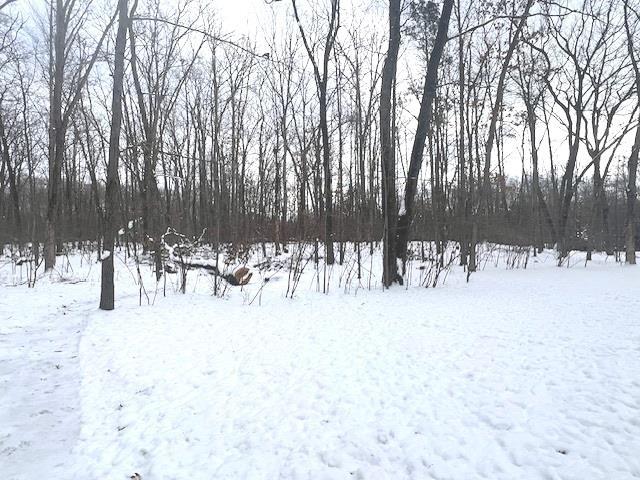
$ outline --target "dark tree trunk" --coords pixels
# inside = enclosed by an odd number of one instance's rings
[[[636,128],[635,138],[631,154],[628,160],[628,185],[626,191],[626,263],[636,265],[635,242],[635,208],[637,201],[637,171],[640,152],[640,123]],[[629,25],[628,0],[624,1],[624,9],[625,31],[627,39],[627,48],[635,76],[636,93],[640,101],[640,68],[634,44],[633,36]]]
[[[384,221],[383,246],[383,283],[386,288],[395,282],[403,282],[398,273],[395,250],[395,243],[397,216],[395,157],[391,125],[393,84],[396,76],[397,64],[400,41],[400,28],[401,6],[400,0],[390,0],[389,7],[389,46],[383,69],[380,100],[380,131],[382,182],[382,202]]]
[[[122,119],[122,102],[124,67],[124,60],[126,41],[126,34],[129,22],[127,0],[119,0],[118,6],[119,12],[119,21],[115,47],[112,107],[112,114],[110,134],[105,203],[105,236],[103,242],[105,255],[102,262],[100,310],[114,310],[114,239],[116,235],[118,222],[116,213],[118,205],[118,192],[119,180],[118,176],[119,148],[119,143]]]
[[[57,0],[55,11],[55,31],[53,41],[54,56],[53,65],[53,87],[50,110],[49,141],[49,181],[47,186],[48,192],[45,250],[45,270],[50,270],[55,266],[56,250],[56,231],[55,227],[58,202],[58,184],[60,180],[65,134],[62,123],[62,98],[64,74],[64,63],[67,22],[63,1]]]
[[[325,41],[322,62],[323,69],[321,74],[318,64],[301,23],[297,9],[296,0],[292,0],[294,14],[303,42],[305,49],[312,64],[319,98],[319,124],[322,143],[322,156],[324,183],[324,218],[325,262],[331,266],[334,262],[333,235],[333,202],[331,168],[330,139],[327,112],[328,63],[335,43],[339,25],[339,0],[331,0],[331,9],[328,30]]]
[[[23,242],[22,233],[22,223],[21,218],[19,196],[15,169],[11,162],[8,143],[2,113],[0,110],[0,150],[2,153],[2,160],[6,166],[7,172],[9,179],[9,184],[11,197],[14,209],[15,232],[19,246]]]
[[[406,270],[407,252],[409,237],[409,231],[413,218],[414,204],[418,178],[420,173],[426,139],[431,129],[433,113],[433,103],[437,93],[438,81],[438,71],[444,47],[448,39],[447,33],[453,4],[453,0],[445,0],[438,24],[438,28],[432,51],[428,62],[416,132],[412,149],[404,193],[404,209],[399,213],[395,245],[395,255],[402,263],[403,276]]]
[[[66,131],[72,114],[79,100],[90,73],[97,59],[108,31],[115,20],[115,14],[111,19],[102,34],[91,57],[85,70],[79,74],[71,97],[64,110],[62,105],[63,85],[65,74],[65,64],[67,57],[67,31],[70,19],[74,15],[73,8],[76,2],[64,2],[60,0],[56,0],[55,19],[55,31],[53,40],[54,60],[50,70],[53,77],[53,89],[51,95],[48,156],[49,154],[49,181],[47,186],[48,194],[45,251],[45,271],[54,268],[56,255],[56,244],[61,240],[56,238],[56,223],[59,207],[59,193],[62,167],[64,155]]]
[[[637,202],[637,186],[636,188],[638,161],[640,149],[640,124],[636,129],[635,139],[632,151],[628,161],[628,185],[626,191],[626,263],[636,265],[636,259],[635,248],[636,244],[635,237],[635,206]]]

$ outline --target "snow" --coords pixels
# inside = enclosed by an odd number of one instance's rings
[[[81,375],[78,354],[79,334],[92,306],[82,306],[75,300],[69,300],[63,284],[52,290],[43,285],[36,291],[20,288],[0,288],[0,470],[4,479],[34,480],[47,478],[58,479],[69,478],[69,453],[74,446],[80,430],[80,391]]]
[[[107,250],[104,250],[101,255],[100,259],[103,260],[104,260],[108,259],[111,255],[111,251]]]
[[[461,271],[452,272],[446,284],[433,290],[413,286],[385,291],[344,284],[346,267],[333,267],[329,296],[314,291],[321,272],[307,268],[294,300],[284,298],[288,272],[268,273],[271,280],[263,285],[257,273],[247,287],[230,289],[223,299],[211,296],[211,277],[191,270],[185,296],[170,282],[164,297],[161,284],[156,295],[150,268],[142,268],[146,287],[153,304],[140,306],[135,277],[120,260],[116,264],[116,311],[97,311],[100,270],[74,265],[75,276],[65,283],[43,277],[33,289],[13,286],[0,274],[0,368],[0,464],[4,479],[127,479],[136,472],[144,479],[516,479],[628,479],[640,477],[640,271],[597,255],[585,269],[582,254],[572,255],[571,268],[556,268],[552,252],[544,252],[524,270],[506,270],[499,259],[483,256],[484,270],[473,275],[467,285]]]

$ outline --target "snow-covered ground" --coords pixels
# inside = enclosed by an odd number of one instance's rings
[[[571,268],[555,268],[551,251],[529,261],[527,269],[504,269],[504,258],[485,257],[484,268],[465,283],[463,273],[455,268],[443,286],[429,290],[415,285],[380,291],[377,271],[359,287],[353,276],[353,263],[331,270],[329,295],[321,294],[322,278],[309,263],[293,300],[284,298],[289,278],[286,271],[255,273],[248,287],[230,287],[222,299],[211,295],[212,279],[204,273],[190,272],[185,296],[177,292],[176,278],[155,288],[148,266],[141,269],[151,306],[143,293],[141,307],[135,268],[120,261],[123,252],[117,252],[116,311],[97,311],[100,267],[75,254],[59,276],[40,279],[32,290],[20,285],[19,272],[6,265],[0,269],[0,433],[0,477],[4,479],[128,479],[137,472],[143,480],[194,479],[640,479],[640,267],[626,267],[598,255],[586,268],[580,254],[574,255]]]

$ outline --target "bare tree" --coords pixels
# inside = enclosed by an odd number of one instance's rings
[[[640,153],[640,115],[636,128],[635,137],[631,153],[628,160],[628,185],[626,191],[626,217],[625,221],[626,237],[626,263],[636,265],[636,255],[635,251],[636,243],[635,233],[636,225],[635,208],[637,201],[637,176],[638,160]],[[624,22],[627,41],[627,49],[633,68],[635,79],[635,90],[640,104],[640,69],[636,47],[630,23],[629,14],[630,9],[628,0],[624,0]],[[640,17],[636,11],[634,11],[635,19],[634,25],[637,27]]]
[[[485,213],[488,215],[489,195],[490,185],[491,158],[496,134],[496,128],[500,112],[501,112],[507,74],[513,54],[520,40],[522,32],[526,24],[531,8],[536,0],[527,0],[523,13],[519,16],[519,20],[515,30],[511,37],[505,57],[501,67],[496,90],[496,97],[491,109],[488,135],[485,147],[485,159],[483,175],[483,184],[481,202],[484,206]]]
[[[60,181],[65,149],[67,129],[92,69],[97,60],[104,41],[111,26],[115,20],[116,14],[112,17],[102,33],[93,52],[87,61],[87,65],[83,70],[79,69],[72,72],[68,72],[69,54],[74,44],[78,39],[78,31],[87,14],[88,5],[83,10],[76,12],[78,5],[74,0],[56,0],[53,45],[54,52],[49,134],[49,171],[47,217],[47,227],[45,247],[45,270],[54,268],[56,257],[56,222],[58,210]],[[64,96],[65,91],[69,92],[68,98]],[[71,79],[66,77],[71,73]],[[67,79],[70,83],[65,85]],[[71,24],[75,20],[76,24]]]
[[[118,167],[120,152],[120,138],[122,119],[122,104],[124,69],[124,62],[126,43],[126,36],[129,25],[128,0],[118,0],[118,26],[115,47],[113,82],[112,112],[109,145],[109,155],[107,169],[107,180],[105,200],[105,224],[104,253],[102,263],[102,280],[100,304],[100,310],[114,310],[114,241],[118,227],[118,219],[116,213],[118,205],[117,191],[119,182]]]
[[[329,63],[340,24],[340,7],[339,0],[330,0],[330,12],[328,29],[324,38],[324,45],[322,55],[322,71],[320,70],[319,63],[314,52],[314,48],[310,43],[300,20],[296,0],[292,0],[294,14],[308,57],[312,64],[319,101],[319,120],[322,139],[322,149],[324,184],[325,229],[324,233],[326,262],[330,265],[334,263],[333,234],[333,202],[330,140],[327,113],[328,102],[327,91],[329,72]]]
[[[407,251],[409,239],[409,230],[413,220],[415,199],[419,176],[422,163],[422,158],[427,137],[432,128],[433,104],[437,94],[438,82],[438,72],[444,48],[448,38],[448,29],[454,0],[445,0],[438,24],[438,28],[430,56],[428,61],[416,131],[411,153],[405,186],[404,196],[399,212],[395,244],[395,256],[402,264],[402,276],[406,271]],[[402,277],[396,276],[396,281],[402,284]]]
[[[403,282],[398,272],[395,250],[397,216],[396,185],[395,179],[396,173],[394,144],[391,126],[393,85],[395,81],[400,41],[400,27],[401,5],[400,0],[389,0],[389,45],[383,69],[380,102],[380,133],[382,177],[382,195],[384,222],[383,249],[383,284],[388,287],[395,282]]]

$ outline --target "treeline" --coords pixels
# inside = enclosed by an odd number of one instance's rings
[[[341,259],[334,256],[334,243],[385,241],[385,284],[401,281],[408,239],[460,242],[460,263],[474,269],[476,244],[484,240],[537,247],[555,246],[561,259],[571,248],[627,252],[626,260],[633,264],[637,246],[636,175],[640,137],[640,20],[638,0],[580,2],[532,0],[474,2],[470,0],[359,2],[293,0],[264,4],[265,24],[274,24],[261,40],[233,39],[198,2],[51,0],[43,9],[25,13],[12,1],[0,3],[0,242],[44,244],[46,268],[54,267],[56,247],[73,240],[100,239],[118,230],[156,253],[161,235],[170,226],[187,235],[201,235],[210,243],[315,240],[324,242],[328,264]],[[123,72],[116,71],[119,34]],[[111,178],[113,206],[107,201],[106,185]],[[115,123],[116,96],[122,111]],[[28,23],[28,13],[39,20]]]
[[[250,199],[245,213],[232,218],[229,214],[218,223],[212,220],[207,224],[198,222],[197,201],[186,202],[185,210],[162,191],[160,195],[163,211],[167,212],[167,224],[190,236],[199,236],[206,227],[205,239],[209,243],[249,243],[272,242],[278,237],[282,243],[323,239],[323,221],[312,212],[307,212],[303,218],[296,210],[297,202],[288,205],[286,218],[273,214],[275,205],[274,185],[272,180],[267,186],[270,196],[266,198],[263,211],[256,199]],[[493,243],[553,248],[554,240],[550,230],[541,222],[536,211],[536,195],[533,191],[530,177],[508,179],[504,189],[507,209],[499,198],[502,194],[501,179],[494,177],[492,191],[496,200],[492,207],[493,213],[481,226],[481,238]],[[626,190],[628,182],[625,171],[620,168],[605,187],[607,198],[607,221],[601,230],[594,222],[594,192],[590,182],[579,186],[570,220],[570,249],[604,251],[613,254],[625,250]],[[102,233],[100,219],[96,214],[95,197],[90,183],[81,183],[64,188],[73,195],[65,201],[59,220],[59,251],[65,242],[101,241]],[[46,185],[41,179],[36,179],[35,196],[36,202],[32,205],[28,187],[20,191],[19,200],[23,228],[20,232],[16,227],[15,211],[5,189],[5,200],[2,204],[2,243],[17,245],[37,239],[43,241],[45,234],[46,211],[43,207],[47,200]],[[384,217],[378,201],[372,210],[363,213],[357,207],[357,197],[352,189],[348,188],[341,203],[335,203],[335,242],[356,242],[369,243],[381,240],[384,227]],[[441,217],[433,210],[429,183],[423,183],[417,196],[416,216],[412,226],[412,239],[457,241],[461,232],[456,222],[456,211],[448,202]],[[129,200],[121,210],[118,225],[125,233],[129,242],[140,241],[141,229],[137,221],[141,216],[138,191],[129,186],[121,193]],[[542,178],[542,190],[548,193],[549,178]],[[456,192],[447,188],[445,197],[455,196]],[[99,199],[104,197],[104,186],[98,188]],[[257,191],[251,187],[246,187],[249,196]],[[118,236],[121,244],[125,241],[124,233]],[[640,240],[636,237],[636,249],[640,249]]]

